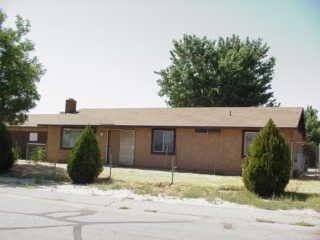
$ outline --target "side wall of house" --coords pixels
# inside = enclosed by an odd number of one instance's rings
[[[167,156],[151,153],[151,143],[152,133],[150,128],[140,128],[136,130],[136,139],[135,166],[138,167],[165,168],[169,168],[171,165],[171,160],[173,159],[177,168],[183,170],[218,173],[233,173],[235,174],[239,172],[242,161],[241,153],[242,145],[242,129],[223,129],[219,132],[205,133],[197,133],[194,128],[176,128],[176,154]]]
[[[138,167],[161,168],[170,168],[172,159],[174,160],[177,168],[183,170],[205,172],[227,174],[241,174],[241,166],[244,160],[242,155],[243,139],[243,131],[249,129],[235,128],[223,128],[220,132],[200,133],[195,132],[195,128],[176,128],[176,154],[167,156],[156,154],[152,154],[151,149],[152,129],[148,128],[136,128],[135,155],[135,166]],[[299,142],[303,141],[303,135],[296,129],[280,129],[281,132],[289,145],[292,142]]]

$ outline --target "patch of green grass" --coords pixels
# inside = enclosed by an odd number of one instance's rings
[[[275,221],[267,219],[261,218],[256,218],[257,223],[258,222],[265,223],[273,223],[271,224],[275,223]]]
[[[243,190],[244,191],[232,192],[226,192],[220,193],[220,198],[224,200],[240,204],[245,204],[254,206],[260,208],[272,210],[283,209],[283,210],[292,209],[302,209],[309,208],[317,210],[320,210],[320,194],[303,194],[304,196],[302,199],[300,193],[293,193],[287,194],[287,193],[280,197],[276,197],[269,199],[264,199],[250,192]]]
[[[289,225],[301,226],[308,227],[312,227],[316,226],[313,224],[302,221],[302,222],[289,223],[291,224]]]
[[[122,210],[126,210],[131,209],[129,207],[125,206],[120,206],[119,209]]]

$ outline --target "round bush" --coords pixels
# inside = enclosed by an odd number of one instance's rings
[[[70,177],[74,183],[81,183],[79,184],[89,183],[93,182],[102,170],[103,164],[102,160],[100,157],[100,153],[95,134],[94,133],[91,127],[87,126],[84,130],[77,141],[69,156],[67,169]]]
[[[244,184],[248,190],[257,194],[263,197],[277,196],[282,194],[289,181],[291,168],[290,153],[289,148],[273,121],[270,119],[267,124],[257,135],[250,146],[243,168],[242,176]]]
[[[7,130],[6,126],[2,123],[0,123],[0,171],[5,171],[10,169],[13,165],[15,160],[15,156],[13,152],[11,138],[9,133]]]

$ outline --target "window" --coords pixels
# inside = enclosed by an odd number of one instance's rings
[[[32,142],[37,142],[38,140],[38,133],[36,132],[30,132],[29,135],[29,141]]]
[[[152,132],[152,152],[155,153],[164,154],[166,153],[170,154],[174,154],[175,150],[175,132],[174,130],[154,129]]]
[[[206,133],[209,131],[207,129],[203,128],[196,128],[195,131],[197,133]]]
[[[62,131],[62,138],[61,147],[67,149],[73,148],[77,140],[81,133],[82,129],[70,128],[63,128]]]
[[[244,156],[247,155],[248,149],[250,144],[251,144],[255,137],[258,132],[256,131],[245,131],[243,137],[243,154]]]
[[[221,130],[218,128],[195,128],[195,132],[198,133],[220,133]]]

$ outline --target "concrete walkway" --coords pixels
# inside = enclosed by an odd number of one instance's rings
[[[260,239],[287,239],[296,240],[310,239],[315,240],[320,238],[320,214],[311,210],[271,211],[233,204],[200,204],[193,202],[158,201],[147,197],[136,199],[130,196],[110,194],[100,194],[93,192],[89,193],[65,192],[58,191],[58,187],[54,186],[46,187],[25,187],[10,183],[0,185],[0,240],[16,239],[37,240],[66,239],[70,240],[123,239],[233,239],[241,240]],[[317,225],[313,227],[290,225],[293,223],[302,221]],[[275,223],[266,223],[271,220]]]

